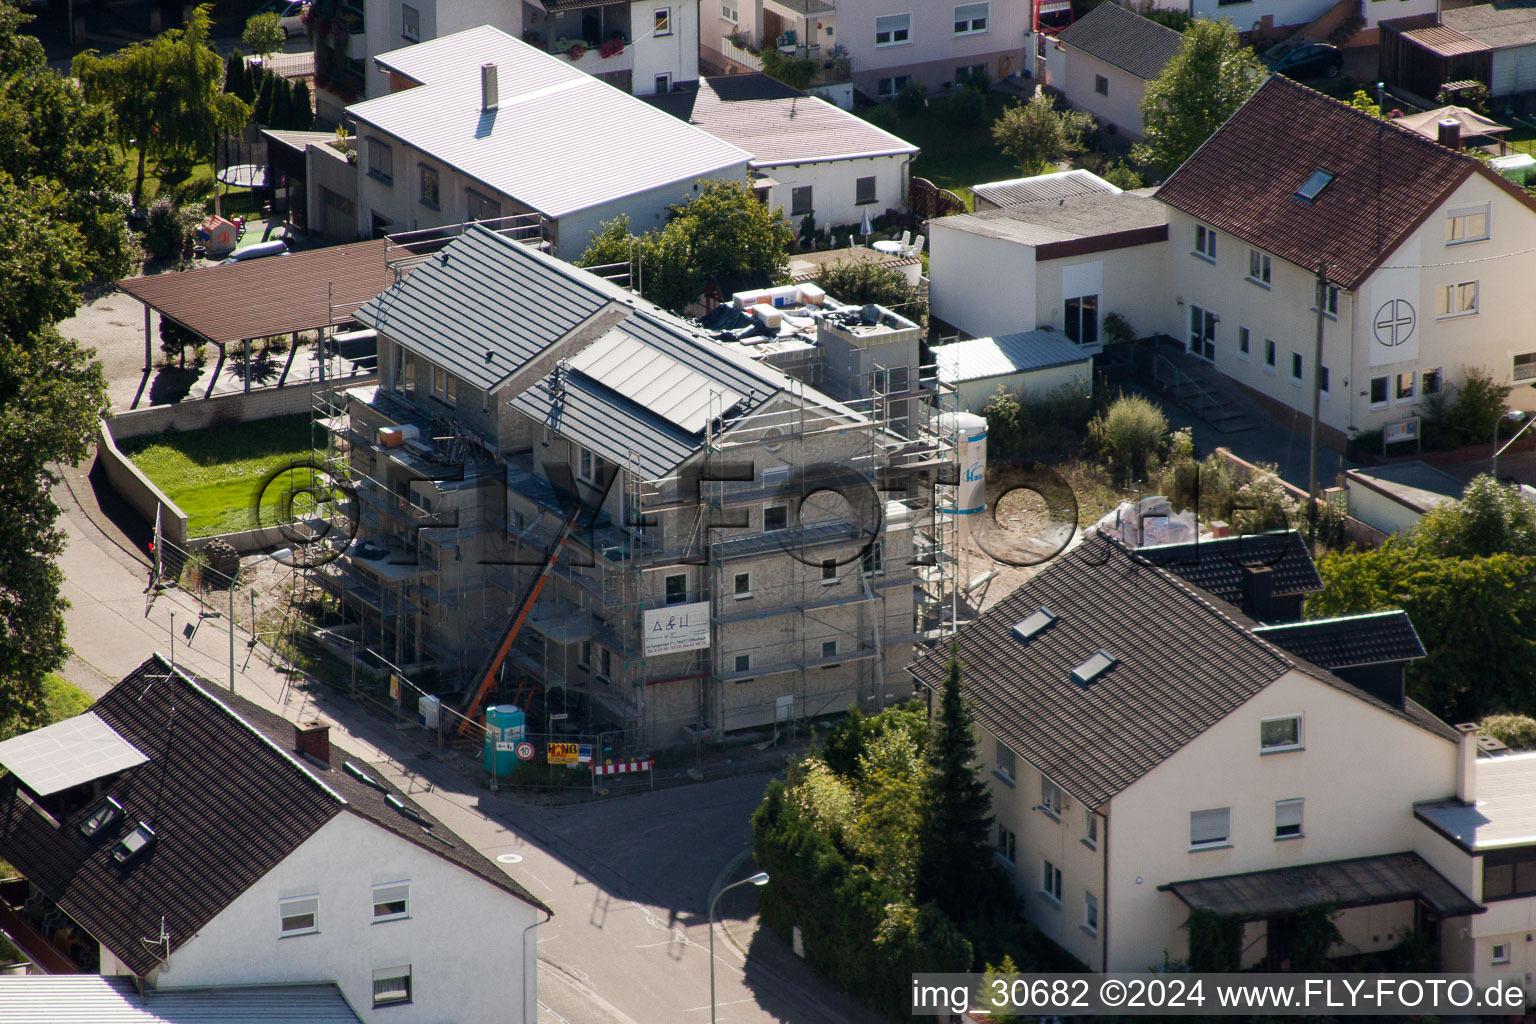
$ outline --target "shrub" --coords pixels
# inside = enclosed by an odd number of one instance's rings
[[[1122,479],[1138,480],[1145,477],[1149,460],[1163,448],[1169,431],[1167,419],[1158,407],[1141,395],[1122,395],[1113,402],[1105,412],[1095,417],[1088,425],[1088,437],[1101,455],[1111,462]]]
[[[1113,185],[1126,191],[1142,188],[1145,184],[1144,177],[1124,161],[1117,159],[1108,165],[1100,172],[1100,176]]]
[[[1424,397],[1423,408],[1425,441],[1433,448],[1449,449],[1476,444],[1486,444],[1491,441],[1495,423],[1506,411],[1510,386],[1496,382],[1488,372],[1479,367],[1466,370],[1465,379],[1461,384]]]
[[[191,345],[195,349],[202,347],[203,343],[200,336],[163,315],[159,327],[160,347],[167,363],[177,359],[183,369],[186,365],[186,348]]]
[[[1299,503],[1289,493],[1276,473],[1267,471],[1256,474],[1238,488],[1233,497],[1234,504],[1229,517],[1235,533],[1257,533],[1291,527],[1297,523],[1300,511]]]
[[[895,104],[899,112],[904,116],[909,117],[914,116],[923,110],[926,105],[926,87],[918,83],[910,83],[899,92],[895,100]]]
[[[1136,331],[1125,317],[1118,313],[1110,313],[1104,318],[1102,329],[1105,341],[1111,343],[1125,343],[1136,340]]]
[[[196,213],[182,209],[171,197],[162,197],[154,202],[149,208],[144,239],[145,249],[155,258],[173,258],[181,253],[198,219]]]
[[[950,95],[946,103],[946,114],[952,125],[967,127],[980,123],[986,112],[986,98],[981,90],[968,84]]]
[[[877,104],[857,111],[864,120],[878,127],[889,130],[898,127],[900,120],[900,112],[893,104]]]
[[[1031,396],[1021,401],[1019,394],[1000,387],[981,411],[988,422],[988,450],[994,459],[1016,458],[1055,461],[1073,458],[1080,454],[1094,402],[1091,392],[1079,385],[1066,384],[1044,395]]]
[[[850,304],[877,303],[920,325],[926,317],[927,309],[918,289],[909,284],[901,271],[868,259],[842,260],[822,265],[812,282],[826,291],[829,296]]]
[[[769,47],[764,49],[761,55],[762,70],[765,74],[796,89],[804,89],[810,85],[815,76],[815,64],[810,60],[786,56],[775,48]]]
[[[1536,751],[1536,718],[1518,714],[1496,714],[1483,718],[1479,723],[1479,731],[1503,743],[1513,751]]]

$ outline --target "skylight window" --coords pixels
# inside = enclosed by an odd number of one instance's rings
[[[137,827],[121,840],[113,849],[112,857],[119,865],[125,865],[149,849],[158,840],[154,830],[144,822],[140,822]]]
[[[1027,643],[1051,626],[1057,619],[1057,615],[1042,606],[1014,626],[1013,631],[1018,638]]]
[[[87,838],[92,838],[104,832],[121,819],[123,812],[121,804],[114,798],[109,796],[80,826],[80,833]]]
[[[432,828],[432,823],[423,815],[406,805],[395,794],[386,794],[386,801],[396,812],[428,829]]]
[[[1071,678],[1081,685],[1087,686],[1098,680],[1105,673],[1116,664],[1117,660],[1106,652],[1101,650],[1080,665],[1071,671]]]
[[[1298,198],[1311,203],[1335,177],[1334,173],[1318,168],[1294,194]]]
[[[363,769],[351,761],[344,761],[343,769],[348,774],[367,785],[382,792],[387,792],[386,788],[381,782],[370,775]]]

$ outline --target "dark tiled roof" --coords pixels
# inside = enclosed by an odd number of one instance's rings
[[[214,685],[174,672],[158,654],[141,664],[91,708],[116,731],[150,757],[150,762],[121,774],[103,790],[124,806],[124,820],[108,835],[87,841],[75,826],[96,807],[95,801],[56,829],[17,794],[13,779],[0,792],[0,854],[139,975],[160,962],[147,942],[160,934],[162,916],[174,950],[334,817],[348,809],[431,851],[454,861],[543,910],[541,903],[439,825],[432,831],[451,840],[444,844],[387,807],[384,797],[338,770],[326,771],[285,752],[292,747],[293,724],[239,699],[213,695]],[[143,820],[157,830],[158,842],[126,867],[118,867],[108,855],[115,842]],[[333,745],[333,759],[339,764],[345,753]],[[391,787],[409,807],[416,806]]]
[[[1064,44],[1088,54],[1144,80],[1154,79],[1182,47],[1182,34],[1141,16],[1115,3],[1102,3],[1089,13],[1060,32],[1057,38]]]
[[[1426,652],[1406,611],[1395,610],[1334,618],[1256,627],[1254,631],[1266,640],[1299,657],[1331,671],[1343,668],[1409,660],[1425,657]]]
[[[1158,199],[1239,240],[1305,268],[1315,268],[1321,258],[1328,263],[1330,279],[1353,291],[1469,176],[1479,172],[1531,206],[1522,191],[1465,154],[1451,151],[1424,137],[1275,75],[1175,172],[1156,194]],[[1310,203],[1295,196],[1296,192],[1318,169],[1333,173],[1334,178]]]
[[[1242,606],[1244,599],[1244,566],[1263,566],[1272,569],[1273,596],[1280,597],[1321,592],[1323,585],[1315,565],[1299,533],[1293,530],[1276,533],[1231,537],[1187,543],[1143,547],[1137,550],[1136,557],[1166,569],[1205,591],[1234,606]]]

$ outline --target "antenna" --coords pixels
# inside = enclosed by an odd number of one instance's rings
[[[162,915],[160,921],[160,929],[158,937],[154,938],[141,937],[140,942],[154,951],[157,958],[160,962],[162,968],[168,965],[170,953],[171,938],[166,927],[165,915]],[[162,953],[157,947],[163,947]]]

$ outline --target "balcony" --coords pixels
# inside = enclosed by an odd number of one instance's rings
[[[32,968],[48,974],[97,973],[100,969],[100,945],[65,914],[54,902],[23,878],[0,881],[0,928],[22,954],[30,960]]]
[[[524,41],[545,51],[568,59],[578,69],[598,77],[629,73],[634,69],[633,36],[629,3],[594,3],[587,5],[563,4],[523,34]]]

